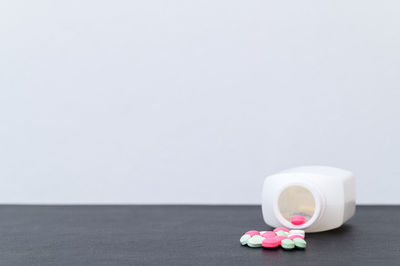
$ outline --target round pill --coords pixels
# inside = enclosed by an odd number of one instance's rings
[[[276,234],[272,231],[267,231],[261,235],[265,238],[272,238],[276,237]]]
[[[295,246],[295,244],[293,240],[287,239],[285,239],[281,241],[281,244],[282,248],[287,249],[293,249]]]
[[[277,227],[279,228],[276,228],[272,231],[276,233],[276,232],[281,231],[289,232],[290,230],[286,228],[282,227]]]
[[[276,240],[277,238],[279,242],[280,245],[281,243],[281,241],[288,238],[284,237],[285,236],[276,236]]]
[[[247,242],[247,245],[250,247],[261,247],[262,245],[263,240],[265,240],[265,238],[259,235],[254,235],[254,236],[250,238]]]
[[[295,238],[294,241],[295,246],[299,248],[306,248],[306,241],[303,239],[299,238]]]
[[[304,237],[300,235],[293,235],[289,234],[288,238],[292,240],[293,240],[297,238],[305,239],[304,238]]]
[[[297,216],[293,216],[290,218],[290,222],[294,225],[301,225],[305,223],[306,222],[306,218],[305,217],[300,215],[295,215]]]
[[[305,233],[304,230],[290,230],[289,232],[289,236],[290,234],[297,235],[303,235],[301,236],[305,237]]]
[[[265,238],[262,243],[262,246],[265,248],[274,248],[279,246],[280,244],[280,240],[276,237],[274,238]]]
[[[259,231],[260,235],[262,235],[266,232],[268,231],[260,231],[260,233]]]
[[[244,234],[240,239],[241,246],[242,245],[246,245],[248,240],[252,237],[251,236],[247,234]]]
[[[252,230],[245,233],[246,234],[251,236],[251,237],[255,235],[260,235],[260,233],[259,232],[255,230]]]
[[[288,233],[284,231],[277,231],[276,234],[277,236],[281,236],[288,237]]]

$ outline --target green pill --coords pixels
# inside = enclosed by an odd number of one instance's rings
[[[289,239],[285,239],[283,240],[282,240],[281,244],[282,248],[287,249],[292,249],[296,246],[295,245],[294,241],[293,241]]]
[[[254,235],[254,236],[250,238],[247,242],[247,245],[250,247],[256,248],[257,247],[261,247],[262,245],[262,243],[265,238],[259,235]]]
[[[241,246],[242,245],[246,245],[248,240],[252,237],[251,236],[247,234],[244,234],[240,239]]]
[[[288,233],[284,231],[280,231],[276,232],[276,234],[277,236],[281,236],[288,237]]]
[[[294,241],[295,246],[299,248],[306,248],[306,241],[300,238],[295,238]]]

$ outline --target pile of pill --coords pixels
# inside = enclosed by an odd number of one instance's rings
[[[280,246],[286,250],[294,249],[296,247],[302,249],[306,248],[305,233],[303,230],[290,230],[286,228],[282,227],[278,227],[271,231],[260,231],[252,230],[247,232],[240,238],[240,242],[242,245],[246,245],[253,248],[259,247],[270,248],[275,248]]]

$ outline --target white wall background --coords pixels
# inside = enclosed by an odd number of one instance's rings
[[[357,176],[358,203],[400,203],[400,2],[394,1],[306,1],[183,1],[13,1],[0,3],[0,203],[259,203],[261,186],[265,176],[286,168],[307,164],[324,164],[352,170]]]

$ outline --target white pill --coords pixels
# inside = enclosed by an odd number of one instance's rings
[[[241,246],[242,245],[246,245],[248,240],[252,237],[251,236],[247,234],[244,234],[240,239]]]
[[[265,238],[259,235],[254,235],[254,236],[250,238],[247,242],[247,245],[250,247],[256,248],[257,247],[261,247],[262,245],[262,243]]]
[[[290,230],[289,232],[289,236],[292,235],[303,235],[301,236],[305,237],[305,233],[304,230]]]

